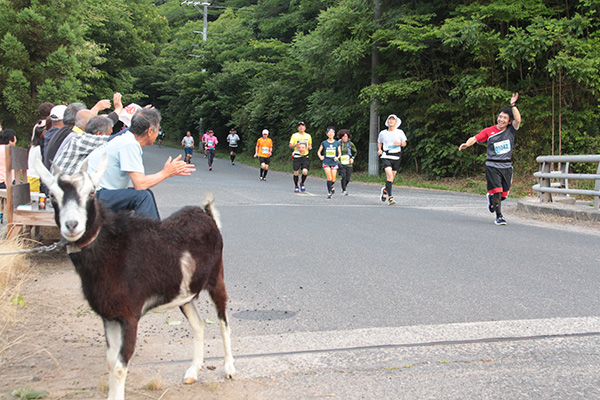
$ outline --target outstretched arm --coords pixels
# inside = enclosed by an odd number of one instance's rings
[[[517,130],[519,129],[521,121],[521,116],[520,112],[516,106],[516,103],[518,99],[519,95],[518,93],[514,93],[512,96],[510,104],[511,104],[512,111],[514,119],[512,123],[513,127]]]
[[[477,141],[475,136],[472,136],[464,143],[459,146],[459,151],[463,150],[475,144]]]
[[[195,171],[194,165],[185,163],[185,161],[181,161],[181,154],[174,159],[169,157],[161,171],[151,175],[145,175],[144,173],[136,172],[129,172],[129,175],[136,190],[144,190],[155,186],[166,179],[170,177],[178,175],[181,176],[187,176]]]

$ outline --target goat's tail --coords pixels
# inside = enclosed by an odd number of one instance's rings
[[[220,214],[214,205],[214,197],[213,193],[207,193],[202,204],[204,208],[205,212],[211,216],[215,222],[220,231],[221,227]]]

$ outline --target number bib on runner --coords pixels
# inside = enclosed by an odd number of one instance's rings
[[[494,143],[494,148],[495,154],[499,155],[508,153],[511,149],[510,142],[509,140],[505,140],[497,143]]]
[[[350,164],[350,156],[346,154],[347,155],[342,155],[341,158],[341,163],[345,165]]]
[[[327,148],[325,154],[327,158],[332,158],[336,157],[336,149],[334,148]]]

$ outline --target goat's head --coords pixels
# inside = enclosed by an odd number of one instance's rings
[[[88,222],[93,219],[96,211],[95,206],[95,190],[101,179],[107,167],[107,159],[106,154],[93,174],[87,174],[87,161],[82,167],[80,172],[70,175],[63,174],[55,165],[55,175],[49,172],[40,159],[35,159],[35,167],[40,176],[43,183],[48,187],[55,212],[55,219],[63,238],[70,242],[76,242],[84,235]]]

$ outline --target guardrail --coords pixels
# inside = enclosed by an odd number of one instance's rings
[[[568,156],[541,156],[536,159],[540,166],[540,171],[533,174],[535,178],[539,178],[539,183],[533,186],[532,189],[538,192],[541,202],[552,202],[552,194],[578,195],[591,196],[594,198],[594,209],[599,210],[600,186],[600,155],[582,155]],[[569,167],[570,163],[598,163],[596,174],[577,174],[569,173]],[[573,189],[569,188],[569,179],[591,180],[595,180],[595,190]],[[553,171],[553,164],[560,163],[560,171]],[[551,180],[557,180],[554,184]]]

